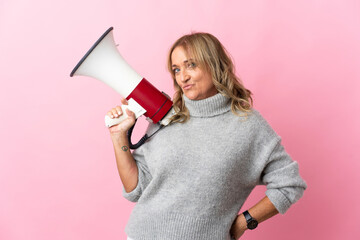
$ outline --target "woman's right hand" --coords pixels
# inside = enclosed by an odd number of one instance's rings
[[[129,116],[118,124],[111,127],[109,127],[109,131],[112,137],[126,136],[128,130],[134,125],[135,121],[135,114],[131,111],[127,109],[126,110],[126,114]],[[111,118],[117,118],[123,115],[122,108],[119,106],[117,106],[106,113]],[[122,99],[121,102],[124,105],[128,105],[128,103],[126,99]]]

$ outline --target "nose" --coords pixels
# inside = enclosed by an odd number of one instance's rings
[[[180,80],[181,82],[185,82],[189,80],[190,79],[190,75],[188,74],[186,70],[182,70],[184,71],[180,71]]]

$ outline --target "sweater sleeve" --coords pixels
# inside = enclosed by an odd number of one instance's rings
[[[150,182],[152,178],[152,176],[145,160],[144,152],[144,148],[146,148],[146,142],[144,145],[133,151],[132,155],[138,168],[138,182],[136,187],[130,192],[126,192],[125,188],[123,186],[122,193],[123,197],[132,202],[137,202],[143,192]],[[154,128],[154,124],[150,124],[146,132],[148,135]]]
[[[306,183],[301,177],[299,173],[298,163],[292,160],[288,153],[285,150],[281,143],[281,138],[279,137],[269,157],[266,165],[263,171],[261,182],[267,186],[266,194],[267,196],[274,205],[279,212],[279,213],[284,214],[289,208],[293,204],[299,200],[302,196],[304,191],[307,187]]]
[[[138,181],[137,185],[134,190],[130,192],[126,192],[125,188],[123,187],[122,195],[128,200],[132,202],[137,202],[143,192],[150,182],[152,177],[148,169],[147,165],[138,160],[137,161],[135,157],[139,157],[138,156],[134,156],[134,157],[136,164],[138,168]]]

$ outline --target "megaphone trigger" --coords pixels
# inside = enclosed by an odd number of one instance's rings
[[[135,113],[135,115],[136,119],[141,116],[145,114],[146,112],[146,110],[132,98],[131,97],[128,101],[128,105],[125,105],[123,106],[127,106],[129,110]]]

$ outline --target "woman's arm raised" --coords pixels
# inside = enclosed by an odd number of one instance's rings
[[[138,168],[132,155],[130,151],[127,136],[127,131],[134,125],[135,121],[135,114],[127,109],[126,109],[128,117],[117,125],[110,127],[109,129],[113,145],[119,174],[125,190],[126,192],[130,192],[136,188],[138,180]],[[120,105],[108,111],[107,115],[112,118],[119,117],[123,114]],[[122,104],[127,104],[126,99],[122,99]]]

